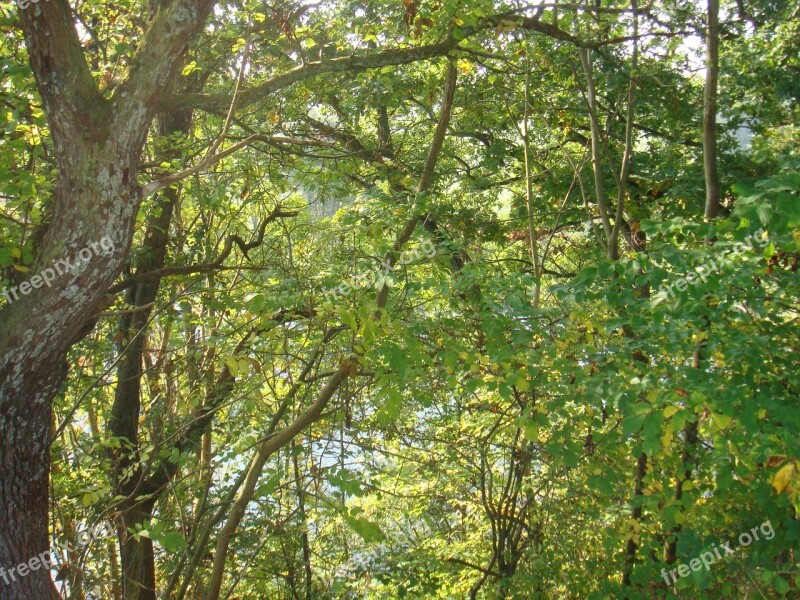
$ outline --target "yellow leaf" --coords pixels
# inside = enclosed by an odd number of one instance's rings
[[[670,405],[665,408],[663,412],[663,417],[668,418],[672,416],[677,413],[680,409],[678,406]]]
[[[226,364],[229,370],[230,374],[234,377],[238,376],[239,368],[239,362],[233,357],[231,356],[226,359]]]
[[[673,436],[673,432],[669,429],[664,432],[661,438],[663,453],[667,454],[671,453],[669,451],[671,444]]]
[[[732,421],[732,417],[718,413],[712,413],[712,419],[715,426],[718,431],[724,429],[730,425]]]
[[[18,248],[13,248],[10,252],[11,257],[15,259],[17,259],[21,258],[21,250]]]
[[[797,470],[795,463],[787,463],[774,475],[771,484],[775,489],[777,493],[782,493],[789,485],[795,477]]]
[[[238,360],[238,372],[243,374],[247,374],[250,364],[250,362],[248,358],[243,358]]]
[[[29,270],[29,268],[21,265],[15,264],[13,264],[14,269],[15,269],[19,272],[23,273],[27,273]]]
[[[190,74],[194,71],[198,69],[198,68],[195,61],[191,61],[185,65],[181,72],[182,76],[186,76]]]

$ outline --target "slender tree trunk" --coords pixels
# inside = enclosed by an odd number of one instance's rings
[[[108,587],[110,588],[112,600],[123,600],[121,581],[121,572],[117,554],[117,548],[113,540],[109,540],[107,544],[107,548],[109,560],[109,570],[111,577]]]
[[[136,525],[152,517],[153,501],[148,501],[125,509],[118,528],[120,540],[120,554],[122,566],[122,592],[124,600],[152,600],[156,599],[155,586],[154,550],[152,540],[147,538],[137,539],[131,533]]]
[[[302,528],[301,537],[301,541],[304,571],[305,597],[306,600],[311,600],[313,596],[313,575],[308,530],[308,525],[306,513],[304,483],[300,473],[299,465],[299,461],[296,453],[292,452],[291,458],[293,466],[298,504],[298,514]]]
[[[617,259],[615,248],[610,245],[613,233],[602,170],[602,135],[598,121],[595,83],[592,66],[592,57],[590,51],[584,48],[579,48],[579,54],[587,82],[586,101],[590,119],[591,147],[591,152],[596,198],[599,212],[605,235],[605,249],[607,257],[611,260]]]
[[[708,0],[706,44],[706,74],[704,94],[704,115],[702,136],[704,160],[704,173],[706,190],[705,219],[712,220],[718,216],[720,207],[720,187],[718,174],[716,132],[716,102],[718,82],[718,28],[719,0]],[[699,416],[695,414],[695,420],[687,424],[683,429],[684,443],[681,458],[681,470],[678,474],[674,495],[675,503],[680,505],[683,499],[683,483],[692,480],[694,467],[692,463],[698,440],[698,424]],[[680,524],[675,524],[670,530],[663,550],[663,560],[669,565],[677,560],[677,538],[682,528]],[[700,341],[693,357],[693,369],[704,369],[703,350],[706,342]],[[707,316],[702,331],[710,332],[711,324]],[[715,243],[712,235],[707,241],[711,244]]]
[[[711,220],[718,216],[720,208],[720,186],[718,173],[716,124],[717,114],[718,62],[718,44],[719,40],[718,29],[719,0],[708,0],[706,47],[706,74],[704,94],[703,147],[705,182],[706,191],[705,218]]]
[[[540,304],[541,290],[541,270],[540,258],[532,205],[533,187],[531,168],[531,154],[529,128],[530,106],[530,73],[528,72],[525,77],[524,115],[523,122],[523,142],[525,166],[526,200],[528,233],[530,238],[530,252],[534,276],[534,287],[532,301],[533,308],[538,309]]]
[[[644,495],[644,484],[643,482],[647,467],[647,454],[641,453],[638,458],[636,464],[636,469],[634,481],[634,489],[633,500],[637,504],[631,511],[631,519],[639,523],[642,517],[643,511],[642,507],[639,503]],[[622,583],[625,588],[631,587],[631,578],[636,560],[636,556],[639,545],[631,536],[626,544],[625,561],[623,571]],[[626,598],[629,598],[629,592],[626,591]]]
[[[119,330],[125,334],[120,344],[121,358],[117,372],[118,379],[109,427],[110,435],[127,439],[131,446],[130,452],[116,457],[114,478],[116,494],[128,498],[120,510],[120,548],[123,579],[123,594],[126,600],[155,600],[155,571],[153,541],[148,538],[134,538],[130,533],[136,524],[150,519],[155,502],[141,503],[136,496],[151,492],[140,487],[147,474],[137,466],[139,446],[139,422],[144,354],[146,346],[149,319],[152,312],[152,305],[157,297],[161,278],[141,282],[129,288],[126,298],[128,305],[141,309],[126,313],[121,317]],[[151,272],[164,266],[173,211],[180,193],[174,188],[166,188],[157,198],[157,207],[146,228],[145,245],[136,266],[136,274]],[[159,120],[159,135],[166,136],[176,133],[188,133],[191,126],[191,110],[162,116]],[[175,157],[164,155],[163,160]]]
[[[717,164],[716,137],[716,101],[718,77],[718,24],[719,0],[708,0],[706,47],[706,74],[704,96],[704,115],[702,136],[704,156],[704,173],[706,189],[705,218],[711,220],[718,216],[720,205],[720,191]],[[698,442],[698,425],[699,415],[695,415],[695,420],[687,424],[683,430],[683,448],[681,456],[681,466],[676,479],[674,498],[676,504],[680,505],[683,500],[683,483],[692,480],[694,467],[692,461]],[[677,559],[677,538],[683,528],[680,524],[675,524],[668,532],[663,552],[664,563],[673,564]],[[703,349],[706,342],[700,341],[693,357],[693,369],[704,369]],[[710,332],[711,324],[707,316],[702,331]],[[714,238],[711,234],[707,243],[714,244]]]

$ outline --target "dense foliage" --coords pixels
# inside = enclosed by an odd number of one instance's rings
[[[51,540],[73,542],[51,569],[64,598],[786,598],[800,595],[800,450],[799,292],[800,222],[799,84],[800,14],[795,3],[767,0],[721,3],[717,143],[721,198],[718,218],[704,218],[703,114],[707,7],[684,1],[515,4],[426,0],[298,3],[242,0],[218,4],[190,47],[148,133],[137,176],[145,191],[124,269],[69,354],[69,373],[54,402],[50,513]],[[59,152],[31,70],[17,6],[2,1],[0,177],[0,271],[9,290],[40,270],[35,258],[50,223]],[[101,96],[113,102],[125,83],[159,2],[71,2],[87,65]],[[668,573],[724,543],[736,552],[676,578]],[[79,541],[80,531],[101,521],[111,521],[118,537]],[[152,547],[155,590],[147,588],[147,549]],[[49,19],[50,2],[25,7]]]

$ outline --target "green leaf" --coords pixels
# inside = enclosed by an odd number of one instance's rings
[[[162,534],[158,540],[168,552],[174,552],[183,548],[187,545],[183,536],[180,532],[175,531],[173,532],[169,532]]]
[[[377,524],[363,517],[353,517],[348,514],[343,514],[344,520],[350,527],[354,531],[367,543],[383,541],[386,537],[385,535]]]
[[[631,436],[639,431],[647,416],[645,413],[640,414],[634,414],[624,418],[621,423],[622,433],[627,436]]]
[[[351,312],[344,308],[339,308],[337,311],[341,319],[344,324],[349,326],[353,332],[358,332],[358,325],[355,314]]]

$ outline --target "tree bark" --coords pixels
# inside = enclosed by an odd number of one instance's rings
[[[717,116],[718,62],[718,45],[719,37],[718,30],[719,0],[708,0],[706,47],[706,73],[704,95],[703,144],[704,168],[706,193],[705,210],[705,218],[711,220],[718,216],[720,208],[720,186],[718,173],[717,154],[716,120]]]
[[[182,61],[184,49],[206,20],[214,0],[179,0],[161,5],[133,61],[131,75],[110,101],[102,98],[87,67],[68,0],[50,0],[39,15],[22,9],[20,13],[30,60],[51,130],[59,175],[55,187],[51,215],[29,277],[54,269],[58,259],[75,259],[82,250],[92,249],[92,257],[54,277],[51,285],[31,289],[24,301],[11,302],[0,313],[0,503],[0,567],[13,568],[48,550],[48,484],[52,401],[67,375],[67,350],[91,330],[94,314],[122,267],[130,245],[141,195],[136,176],[140,156],[157,101]],[[0,600],[57,598],[48,569],[39,569],[0,587]],[[100,255],[98,241],[108,238],[112,248],[108,255]]]
[[[119,535],[124,599],[129,600],[155,600],[155,568],[153,542],[150,538],[135,538],[129,534],[136,524],[151,519],[157,496],[143,505],[138,499],[138,495],[150,492],[141,489],[141,483],[146,475],[141,467],[137,467],[139,448],[139,418],[141,407],[141,385],[149,319],[152,312],[152,305],[158,294],[161,278],[142,280],[127,290],[126,303],[141,310],[126,313],[121,317],[119,330],[125,334],[119,345],[122,356],[118,365],[115,399],[108,427],[110,435],[127,439],[131,449],[114,460],[114,474],[115,494],[127,497],[120,509]],[[136,274],[152,272],[164,266],[173,211],[180,192],[174,188],[167,188],[157,198],[157,207],[146,228],[145,245],[136,266]],[[160,136],[168,136],[175,133],[189,133],[191,125],[191,111],[177,111],[159,118]],[[124,475],[132,468],[133,475]]]

